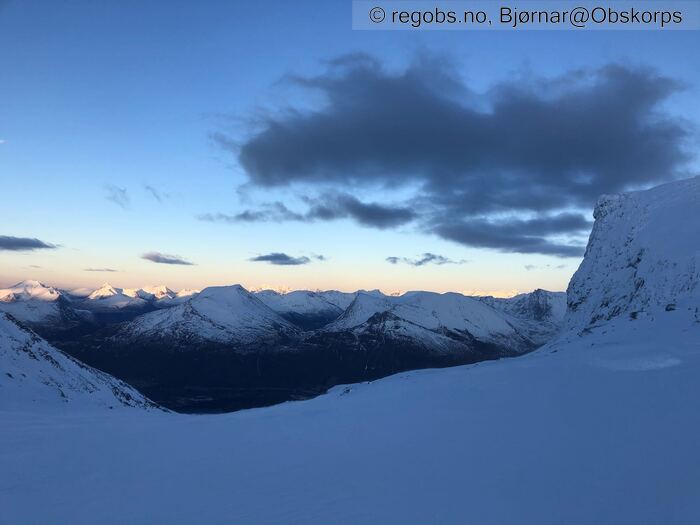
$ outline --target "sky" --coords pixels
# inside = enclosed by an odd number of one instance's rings
[[[106,281],[123,288],[163,283],[175,289],[239,283],[249,288],[425,290],[507,294],[541,288],[564,291],[583,254],[596,199],[599,194],[645,187],[698,173],[696,125],[700,122],[700,40],[699,31],[477,31],[352,31],[350,1],[243,2],[35,1],[0,1],[0,200],[0,286],[31,278],[62,287],[95,287]]]

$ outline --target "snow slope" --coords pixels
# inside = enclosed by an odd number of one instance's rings
[[[221,343],[245,345],[255,342],[272,342],[294,334],[299,330],[239,285],[206,288],[190,300],[178,306],[145,314],[128,323],[117,337],[127,339],[153,338],[185,343],[208,341]]]
[[[128,385],[108,375],[84,365],[55,348],[6,314],[0,312],[0,412],[11,411],[38,411],[44,413],[66,406],[81,410],[125,407],[156,408],[154,404]]]

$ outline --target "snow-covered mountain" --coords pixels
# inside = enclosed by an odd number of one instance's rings
[[[141,289],[124,289],[115,287],[106,282],[99,288],[92,292],[81,304],[85,308],[96,311],[123,310],[142,310],[148,307],[149,301],[143,297]]]
[[[345,309],[337,305],[340,292],[318,292],[303,290],[292,291],[287,293],[281,293],[271,290],[262,290],[253,294],[270,308],[301,328],[310,329],[321,327],[336,319]]]
[[[477,298],[495,308],[503,311],[517,318],[541,322],[550,322],[556,324],[560,324],[563,320],[566,313],[567,305],[566,292],[552,292],[540,289],[537,289],[532,292],[519,294],[513,297],[505,298],[500,298],[489,296]]]
[[[163,340],[182,345],[208,342],[213,342],[239,346],[255,343],[266,344],[282,341],[299,333],[297,328],[238,284],[232,286],[208,287],[183,304],[169,308],[148,313],[138,317],[120,331],[116,338],[128,340],[136,339]]]
[[[87,366],[63,353],[20,324],[16,319],[4,313],[0,313],[0,398],[0,410],[47,411],[65,405],[71,405],[82,409],[127,407],[148,408],[158,407],[128,385],[104,373]]]
[[[58,330],[64,330],[75,326],[90,316],[87,312],[76,310],[59,290],[35,280],[26,280],[5,289],[0,289],[0,312],[6,312],[22,322],[34,327],[45,326]]]
[[[599,199],[594,212],[595,222],[583,262],[571,280],[567,293],[569,310],[565,324],[567,329],[582,331],[616,318],[647,319],[667,315],[688,315],[690,319],[698,319],[700,306],[700,176],[663,185],[646,191],[604,196]]]
[[[336,332],[353,329],[365,322],[375,314],[389,310],[393,306],[394,298],[360,291],[358,291],[354,299],[342,314],[335,321],[324,328],[325,331],[331,331]]]
[[[478,299],[498,310],[518,319],[518,324],[522,332],[531,340],[539,346],[550,340],[560,331],[566,311],[567,305],[566,292],[552,292],[536,288],[533,292],[520,294],[510,298],[478,297]]]
[[[352,303],[338,319],[324,328],[323,332],[338,332],[349,331],[356,335],[372,333],[382,341],[393,340],[395,345],[418,346],[430,351],[443,352],[457,348],[461,345],[462,350],[485,344],[494,345],[505,352],[522,353],[535,348],[538,344],[530,339],[526,323],[477,299],[456,293],[439,293],[418,291],[406,293],[400,296],[386,296],[360,292]]]

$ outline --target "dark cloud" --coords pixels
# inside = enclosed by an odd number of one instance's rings
[[[91,272],[116,272],[119,270],[108,268],[85,268],[84,271]]]
[[[293,257],[284,253],[276,252],[271,253],[254,257],[248,260],[255,262],[266,262],[275,265],[282,265],[286,266],[307,264],[311,262],[310,258],[305,256],[297,257]],[[313,257],[319,260],[324,260],[323,256],[315,256]]]
[[[8,236],[0,235],[0,251],[29,251],[39,249],[54,249],[58,246],[47,243],[36,238],[28,238]]]
[[[303,198],[309,209],[301,213],[290,210],[287,206],[280,202],[266,204],[255,210],[249,209],[233,215],[219,213],[198,215],[198,219],[205,221],[214,222],[236,223],[241,222],[283,222],[288,221],[309,222],[335,220],[350,218],[363,225],[383,229],[395,227],[408,223],[416,218],[416,213],[408,207],[387,205],[375,203],[365,203],[350,195],[338,193],[326,193],[317,198]]]
[[[581,215],[572,213],[561,213],[556,215],[527,220],[513,219],[494,221],[483,219],[474,219],[454,221],[440,220],[433,224],[434,231],[443,238],[471,246],[497,249],[508,252],[537,253],[565,257],[583,255],[585,246],[577,244],[567,244],[549,240],[548,236],[588,230],[591,222]]]
[[[162,264],[177,265],[194,265],[194,263],[188,261],[176,255],[172,255],[164,254],[157,252],[149,252],[142,255],[141,258],[153,262]]]
[[[218,133],[218,144],[236,154],[252,185],[264,188],[299,186],[316,195],[303,213],[271,209],[247,210],[232,220],[332,220],[344,215],[366,225],[388,228],[415,220],[423,230],[465,245],[515,252],[579,256],[584,248],[577,236],[589,229],[588,221],[571,219],[563,229],[560,214],[583,209],[588,215],[598,195],[680,177],[690,158],[686,146],[694,134],[686,123],[663,112],[662,105],[679,87],[676,82],[649,69],[612,64],[597,69],[576,71],[551,79],[516,78],[494,85],[484,93],[474,93],[462,80],[456,68],[448,62],[421,58],[399,73],[386,70],[378,60],[366,55],[352,55],[331,61],[326,72],[314,77],[286,77],[299,86],[320,93],[326,102],[318,111],[294,109],[264,117],[250,137],[242,142]],[[326,191],[346,187],[345,197],[355,189],[419,188],[415,197],[385,213],[380,202],[371,208],[356,199],[328,198]],[[513,227],[524,223],[526,233]],[[500,220],[505,215],[515,216],[514,220]]]
[[[386,258],[386,261],[392,264],[405,263],[417,267],[429,264],[441,265],[448,264],[464,264],[468,262],[466,259],[454,260],[443,256],[427,252],[413,259],[409,258],[392,256]]]
[[[107,200],[111,201],[119,206],[124,209],[127,209],[130,205],[130,199],[128,194],[126,188],[124,188],[112,185],[108,185],[104,187],[107,191]]]

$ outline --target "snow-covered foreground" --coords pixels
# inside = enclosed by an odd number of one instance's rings
[[[694,312],[681,308],[643,320],[617,319],[583,337],[576,336],[523,357],[454,368],[405,373],[369,384],[340,387],[314,400],[217,416],[193,416],[135,411],[53,414],[3,413],[0,437],[0,522],[5,523],[453,523],[631,523],[700,523],[700,324],[688,321]]]

